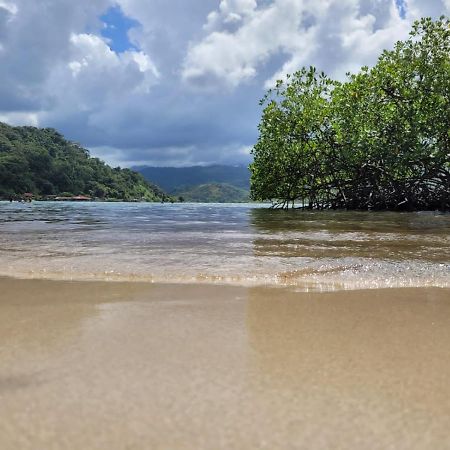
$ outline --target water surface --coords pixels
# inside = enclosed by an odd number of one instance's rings
[[[24,277],[84,280],[127,280],[161,282],[197,282],[248,285],[288,285],[300,290],[324,290],[419,286],[450,287],[450,215],[430,212],[416,213],[368,212],[336,212],[272,211],[265,206],[249,204],[160,204],[138,203],[80,203],[36,202],[29,204],[0,202],[0,275]]]

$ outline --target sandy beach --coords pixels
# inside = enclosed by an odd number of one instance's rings
[[[301,293],[281,288],[247,288],[206,285],[157,285],[133,283],[30,281],[5,278],[0,280],[0,449],[12,449],[220,449],[299,449],[417,449],[450,447],[450,290],[434,288]]]

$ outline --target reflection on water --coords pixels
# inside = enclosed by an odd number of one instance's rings
[[[359,212],[317,212],[260,210],[254,209],[251,214],[253,226],[260,231],[261,236],[254,240],[256,254],[263,256],[274,255],[288,257],[328,257],[335,258],[356,257],[401,260],[417,259],[445,263],[450,262],[450,247],[449,243],[450,215],[430,213],[405,213],[379,212],[375,213]]]
[[[450,225],[450,218],[449,214],[430,212],[406,213],[389,212],[333,211],[326,211],[278,210],[257,208],[252,210],[252,224],[264,231],[272,232],[279,231],[299,231],[318,230],[342,232],[372,232],[415,231],[428,230],[434,233],[448,234]]]
[[[254,205],[176,204],[172,205],[108,203],[43,203],[23,204],[0,202],[0,274],[27,277],[75,279],[132,280],[172,282],[198,281],[252,285],[290,285],[302,290],[324,290],[398,286],[450,286],[450,215],[435,213],[384,213],[276,211]]]

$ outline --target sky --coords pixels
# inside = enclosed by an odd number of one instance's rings
[[[258,136],[257,127],[261,113],[259,101],[276,80],[303,67],[312,65],[338,79],[344,79],[346,72],[354,72],[364,65],[373,65],[382,50],[407,37],[413,20],[425,16],[437,17],[450,14],[450,0],[57,0],[0,0],[0,121],[15,125],[29,125],[54,128],[113,166],[131,167],[136,165],[181,166],[213,164],[247,164],[250,160],[250,151]]]

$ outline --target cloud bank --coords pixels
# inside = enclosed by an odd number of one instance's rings
[[[260,111],[257,101],[275,81],[305,65],[314,65],[334,77],[343,78],[345,73],[373,63],[383,48],[391,48],[397,40],[406,38],[412,22],[422,16],[437,17],[450,12],[450,0],[191,0],[188,7],[184,0],[51,0],[44,3],[31,0],[0,0],[0,119],[9,123],[54,127],[111,163],[128,166],[135,164],[178,165],[220,163],[248,163],[248,152],[256,138]],[[119,32],[106,35],[105,28]]]

